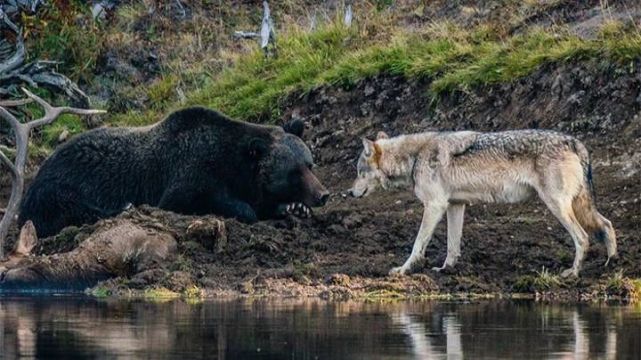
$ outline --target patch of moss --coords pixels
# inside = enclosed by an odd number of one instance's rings
[[[203,297],[203,293],[202,289],[194,285],[192,285],[184,290],[182,293],[182,297],[186,299],[187,300],[201,300]]]
[[[163,287],[159,287],[155,288],[146,289],[143,294],[143,298],[150,300],[155,300],[159,301],[170,300],[178,298],[182,295]]]
[[[87,130],[86,126],[82,119],[79,116],[70,114],[63,114],[54,121],[51,125],[44,127],[41,133],[42,139],[41,143],[49,148],[53,148],[62,140],[67,140],[72,136],[83,132]],[[65,130],[67,133],[67,139],[60,139],[60,137]]]
[[[111,291],[108,288],[104,287],[96,287],[92,289],[91,290],[89,294],[90,295],[97,298],[104,298],[108,297],[112,295]]]

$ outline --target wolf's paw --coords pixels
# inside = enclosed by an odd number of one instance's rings
[[[578,270],[577,270],[573,268],[569,268],[561,272],[560,276],[563,278],[578,277]]]
[[[389,272],[389,275],[405,275],[408,271],[408,269],[406,267],[402,266],[398,267],[396,267],[392,268]]]
[[[445,265],[444,265],[440,267],[434,267],[433,266],[432,271],[439,273],[449,268],[449,266]]]
[[[458,256],[448,256],[445,261],[441,267],[433,267],[432,270],[438,273],[443,273],[447,274],[452,272],[456,264],[457,264]]]
[[[312,213],[310,208],[305,205],[301,203],[292,203],[287,205],[286,204],[285,212],[288,214],[296,217],[305,219],[310,218]]]

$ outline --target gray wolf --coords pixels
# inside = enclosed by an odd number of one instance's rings
[[[553,131],[537,130],[523,130],[486,133],[468,131],[454,132],[428,132],[391,138],[381,132],[374,141],[362,138],[363,148],[357,163],[358,176],[349,192],[355,197],[370,195],[379,185],[385,189],[394,187],[411,188],[424,205],[422,222],[410,256],[403,265],[392,269],[390,273],[407,274],[422,258],[435,228],[443,215],[447,213],[447,255],[443,266],[433,269],[439,271],[455,265],[460,255],[460,247],[465,205],[474,202],[520,202],[536,194],[571,235],[575,246],[575,257],[572,267],[560,273],[563,277],[578,276],[588,244],[589,234],[605,241],[609,260],[617,255],[616,237],[611,222],[596,210],[592,186],[592,169],[588,151],[580,141],[573,137]]]
[[[280,216],[290,203],[302,203],[306,207],[303,212],[298,205],[296,211],[306,214],[309,207],[322,206],[330,194],[312,171],[313,160],[309,149],[300,137],[304,128],[301,124],[289,124],[284,127],[257,125],[233,120],[218,112],[205,108],[193,107],[177,111],[154,125],[136,128],[101,128],[89,131],[73,138],[55,151],[44,163],[27,192],[21,207],[19,218],[20,227],[29,219],[33,222],[39,236],[51,236],[67,226],[94,222],[101,218],[114,216],[129,206],[145,204],[184,214],[215,214],[248,222]]]

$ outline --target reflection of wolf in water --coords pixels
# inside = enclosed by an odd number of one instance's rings
[[[412,186],[416,195],[425,206],[422,223],[410,256],[402,266],[392,269],[390,273],[407,273],[421,259],[437,224],[446,211],[448,226],[448,249],[445,263],[437,271],[455,264],[460,254],[460,242],[465,204],[475,201],[490,202],[520,202],[536,193],[572,236],[576,250],[573,266],[562,272],[562,276],[577,276],[588,245],[589,234],[604,240],[608,253],[608,260],[617,255],[615,232],[610,222],[596,210],[592,187],[592,172],[590,158],[585,146],[577,139],[557,132],[540,130],[524,130],[493,133],[464,132],[429,132],[390,138],[382,131],[374,142],[363,138],[364,149],[358,161],[358,176],[350,193],[357,198],[370,193],[380,184],[384,188],[403,186]]]

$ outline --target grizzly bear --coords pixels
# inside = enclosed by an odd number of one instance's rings
[[[174,112],[165,119],[153,125],[135,128],[100,128],[81,134],[59,148],[45,161],[27,192],[21,206],[19,226],[31,219],[40,237],[53,236],[66,226],[93,223],[99,219],[114,216],[130,206],[145,204],[180,213],[197,215],[212,214],[235,218],[245,222],[278,217],[294,203],[309,213],[308,207],[323,206],[330,194],[312,172],[313,161],[311,153],[300,137],[304,128],[301,123],[290,123],[284,127],[260,125],[233,120],[216,111],[199,107],[191,107]]]

